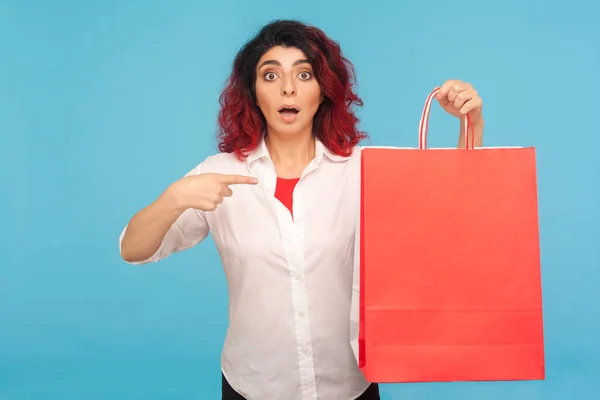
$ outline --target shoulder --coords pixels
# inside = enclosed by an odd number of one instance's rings
[[[360,155],[364,147],[364,146],[357,145],[353,147],[351,157],[358,158],[360,158]]]
[[[363,148],[362,146],[357,145],[353,147],[351,152],[348,157],[352,162],[360,162],[361,157],[361,153]]]
[[[221,173],[225,174],[238,173],[246,168],[245,160],[241,160],[233,153],[217,153],[206,157],[185,175],[197,175],[203,173]]]

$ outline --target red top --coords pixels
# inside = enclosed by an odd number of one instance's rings
[[[287,207],[292,215],[293,217],[293,193],[295,186],[299,180],[299,178],[287,179],[277,177],[277,183],[275,192],[275,196],[283,205]]]

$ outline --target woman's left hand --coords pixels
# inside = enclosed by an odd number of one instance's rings
[[[475,127],[482,119],[482,100],[471,84],[463,82],[459,80],[447,80],[440,88],[436,96],[436,98],[445,111],[451,115],[460,118],[464,117],[466,114],[470,114],[471,122]]]

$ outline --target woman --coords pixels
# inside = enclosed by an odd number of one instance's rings
[[[120,237],[122,258],[132,264],[155,262],[199,243],[211,232],[221,257],[229,289],[229,325],[222,353],[223,399],[295,400],[322,399],[379,399],[378,386],[367,382],[358,367],[349,343],[349,327],[355,223],[358,202],[360,155],[358,142],[367,136],[359,130],[351,106],[363,104],[353,89],[354,72],[351,64],[343,57],[337,44],[318,29],[295,21],[277,21],[266,26],[242,48],[235,60],[230,79],[221,97],[219,154],[208,157],[183,177],[169,186],[154,202],[134,215]],[[441,88],[438,99],[446,111],[458,118],[469,112],[475,131],[475,144],[480,146],[483,127],[480,98],[471,86],[459,81],[447,81]],[[459,146],[464,146],[464,129],[460,129]]]

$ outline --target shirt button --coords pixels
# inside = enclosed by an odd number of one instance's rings
[[[299,310],[298,314],[300,317],[304,317],[304,312],[300,311]]]

